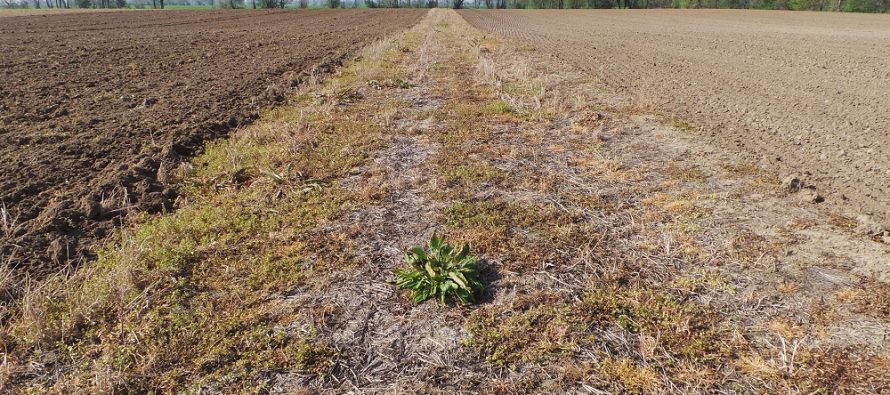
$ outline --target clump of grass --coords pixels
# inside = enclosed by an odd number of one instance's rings
[[[496,100],[490,104],[485,107],[486,111],[487,111],[493,114],[502,115],[511,115],[516,113],[516,110],[508,103],[504,100]]]
[[[502,233],[504,232],[508,223],[510,222],[506,212],[507,208],[502,204],[490,201],[474,202],[469,202],[457,201],[448,206],[445,210],[445,216],[449,225],[457,227],[469,228],[481,228]]]
[[[374,79],[367,81],[368,86],[376,90],[381,90],[385,88],[409,89],[417,86],[407,80],[400,78],[393,78],[393,79],[382,81]]]
[[[464,244],[459,250],[445,241],[444,237],[433,235],[428,244],[428,252],[418,246],[414,247],[405,253],[405,260],[412,268],[395,271],[397,287],[411,290],[411,299],[418,304],[432,297],[445,304],[447,300],[456,300],[463,304],[467,304],[473,301],[483,288],[479,274],[477,259],[470,255],[470,248],[468,244]]]
[[[627,358],[606,358],[600,363],[598,371],[607,379],[613,383],[620,384],[624,393],[633,394],[646,394],[654,392],[659,388],[661,384],[656,371],[649,367],[644,367],[638,366],[631,360]]]
[[[526,82],[509,82],[505,83],[503,89],[504,93],[515,96],[538,96],[542,94],[544,90],[543,84],[539,81]]]
[[[493,180],[502,175],[501,171],[494,167],[486,164],[470,165],[453,167],[444,171],[444,178],[446,182],[466,186]]]
[[[684,166],[676,162],[670,162],[666,168],[666,173],[673,179],[685,182],[701,182],[706,180],[707,176],[700,168],[692,166]]]
[[[680,119],[673,119],[671,124],[675,128],[686,131],[689,131],[694,129],[693,127],[688,121]]]
[[[443,63],[435,62],[430,65],[429,68],[430,71],[438,72],[442,72],[448,70],[449,70],[449,65]]]
[[[22,224],[18,220],[18,215],[13,215],[4,203],[0,203],[0,236],[6,239],[11,240],[16,235]]]

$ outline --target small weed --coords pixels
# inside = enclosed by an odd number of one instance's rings
[[[376,90],[381,90],[385,88],[410,89],[416,86],[409,81],[399,78],[393,78],[393,79],[382,81],[374,79],[367,81],[368,86]]]
[[[116,99],[114,95],[115,94],[113,94],[109,92],[102,92],[93,96],[93,101],[98,104],[99,103],[105,103],[112,102]]]
[[[314,94],[317,104],[328,104],[340,106],[353,104],[364,98],[364,96],[359,90],[348,88],[342,88],[330,94],[324,93],[316,93]]]
[[[465,304],[472,302],[483,287],[479,277],[478,267],[476,258],[470,255],[470,249],[468,244],[464,244],[460,250],[445,242],[444,237],[434,235],[428,243],[429,253],[421,247],[414,247],[405,253],[405,260],[411,266],[410,270],[396,270],[396,284],[401,288],[410,290],[413,301],[419,303],[424,301],[431,297],[445,303],[447,299],[457,299],[460,303]]]
[[[446,219],[449,225],[464,228],[482,228],[488,230],[497,230],[500,234],[505,230],[507,225],[510,221],[503,205],[493,202],[486,201],[480,202],[463,202],[459,201],[452,204],[446,208],[445,213]]]
[[[315,190],[322,190],[322,182],[319,180],[312,179],[305,176],[302,172],[293,170],[293,163],[288,163],[284,170],[279,171],[271,170],[261,170],[260,172],[269,180],[273,183],[279,186],[298,186],[302,192],[305,193]]]
[[[681,130],[688,131],[693,130],[694,128],[689,122],[681,119],[673,119],[671,123],[673,127]]]
[[[397,78],[392,80],[391,81],[392,86],[401,89],[409,89],[415,87],[415,85],[408,81],[401,79]]]
[[[485,107],[486,111],[494,114],[503,115],[511,115],[516,113],[516,111],[510,104],[503,100],[498,100],[490,104]]]
[[[338,91],[335,95],[336,104],[339,105],[351,104],[356,102],[364,97],[362,93],[356,90],[352,89],[345,89]]]
[[[457,184],[465,186],[493,180],[500,176],[501,172],[496,168],[486,164],[481,165],[477,165],[459,166],[447,169],[444,173],[444,180],[450,184]]]
[[[18,231],[21,225],[18,221],[18,215],[12,215],[4,203],[0,205],[0,231],[2,231],[2,234],[5,239],[12,239]]]

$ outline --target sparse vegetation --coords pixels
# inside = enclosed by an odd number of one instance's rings
[[[880,344],[890,316],[890,287],[849,269],[851,262],[884,256],[873,240],[856,239],[857,220],[804,207],[789,209],[773,173],[742,161],[728,161],[689,133],[674,133],[666,119],[605,104],[601,84],[570,66],[481,34],[450,10],[434,10],[416,27],[372,46],[323,81],[314,80],[228,138],[207,143],[197,156],[169,172],[181,188],[174,211],[150,214],[133,209],[132,221],[114,234],[95,260],[43,281],[16,282],[10,264],[0,265],[0,300],[20,298],[0,313],[0,392],[25,393],[300,393],[304,392],[519,393],[873,393],[890,384],[890,358]],[[0,236],[15,238],[17,219],[0,204]],[[100,206],[129,210],[124,191],[101,197]],[[839,240],[830,250],[819,244]]]

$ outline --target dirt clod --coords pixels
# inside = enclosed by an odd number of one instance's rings
[[[857,234],[868,236],[881,236],[890,233],[890,226],[885,225],[880,223],[872,217],[867,215],[859,215],[856,219],[858,224],[855,230]]]
[[[821,203],[825,201],[825,198],[816,191],[815,188],[806,188],[801,190],[797,194],[798,200],[804,203]]]
[[[788,193],[795,193],[799,191],[804,187],[804,183],[798,176],[794,175],[790,175],[783,179],[782,183],[783,187],[787,190]]]

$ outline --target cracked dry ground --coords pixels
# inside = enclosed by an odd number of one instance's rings
[[[661,117],[638,111],[619,98],[602,96],[595,83],[581,71],[508,42],[487,39],[451,10],[433,10],[413,29],[374,46],[324,84],[313,87],[226,141],[215,143],[178,174],[187,190],[175,214],[145,218],[99,258],[66,280],[56,279],[25,293],[28,298],[0,338],[9,352],[3,384],[36,392],[178,390],[199,392],[506,393],[880,393],[890,386],[885,340],[890,312],[890,290],[880,277],[880,263],[888,260],[887,246],[854,234],[855,221],[801,202],[784,191],[774,175],[703,143]],[[486,290],[480,303],[470,306],[412,303],[392,285],[393,270],[401,267],[404,248],[424,243],[435,232],[469,244],[483,262]]]

